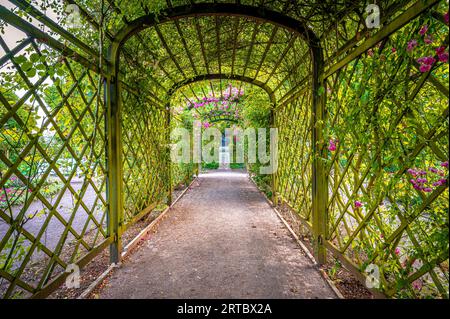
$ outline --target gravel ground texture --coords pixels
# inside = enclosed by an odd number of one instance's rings
[[[320,274],[318,270],[305,255],[263,196],[249,179],[244,171],[219,170],[201,174],[199,178],[146,239],[140,247],[101,285],[101,289],[95,294],[95,298],[336,298],[334,292]]]

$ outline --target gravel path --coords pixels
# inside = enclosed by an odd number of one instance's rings
[[[233,171],[215,171],[200,175],[199,179],[158,225],[155,233],[151,234],[141,247],[113,273],[99,293],[99,298],[337,298],[334,293],[299,247],[285,227],[245,173]]]

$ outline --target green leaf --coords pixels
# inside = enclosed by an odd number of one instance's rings
[[[320,86],[317,92],[317,95],[320,96],[325,93],[325,87],[321,86],[321,88]]]
[[[35,68],[30,68],[32,69],[29,69],[26,73],[27,76],[31,78],[35,76],[37,72]]]
[[[31,62],[35,62],[39,61],[40,57],[39,54],[35,53],[34,53],[30,55],[30,60]]]
[[[30,62],[24,62],[22,65],[22,69],[26,72],[32,68],[33,66],[34,65]]]
[[[21,64],[27,61],[27,59],[22,55],[15,57],[14,60],[16,63]]]

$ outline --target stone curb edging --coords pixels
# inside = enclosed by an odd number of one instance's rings
[[[271,200],[267,197],[265,193],[260,190],[251,175],[249,174],[249,178],[256,188],[264,197],[273,210],[274,210],[278,217],[283,223],[294,238],[302,250],[310,260],[317,268],[324,279],[339,299],[346,299],[336,286],[323,269],[319,268],[319,267],[315,259],[312,255],[308,249],[293,230],[288,223],[282,216],[280,212],[276,209]]]

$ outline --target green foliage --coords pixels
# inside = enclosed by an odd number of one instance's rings
[[[246,166],[242,163],[230,163],[230,168],[233,169],[244,169],[245,167]]]
[[[207,162],[202,162],[202,169],[205,169],[210,170],[210,169],[214,170],[219,168],[219,163],[215,162],[205,163]]]

